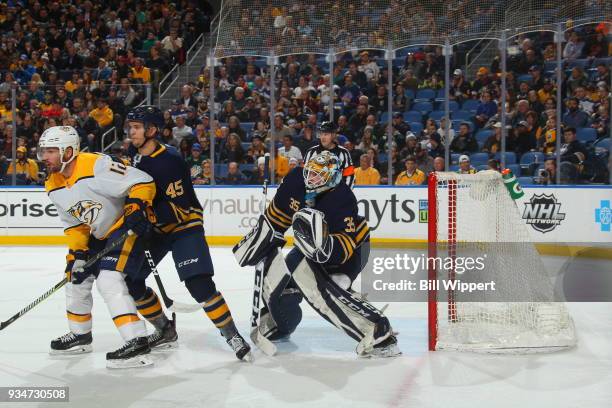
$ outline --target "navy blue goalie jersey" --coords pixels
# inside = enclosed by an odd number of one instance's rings
[[[334,240],[332,254],[328,262],[333,265],[344,264],[354,255],[356,249],[363,243],[369,240],[369,229],[366,219],[358,214],[357,201],[353,192],[347,184],[341,183],[333,189],[317,195],[314,208],[324,213],[330,236]],[[301,167],[296,167],[282,181],[273,199],[266,210],[266,216],[271,222],[276,231],[284,233],[291,225],[293,215],[301,209],[306,207],[305,200],[306,189]]]
[[[133,147],[129,152],[131,165],[149,174],[153,179],[156,185],[156,195],[153,201],[153,207],[157,220],[156,226],[164,233],[175,233],[203,226],[203,210],[198,200],[192,183],[188,166],[175,148],[167,145],[159,144],[151,155],[145,156],[139,155]]]

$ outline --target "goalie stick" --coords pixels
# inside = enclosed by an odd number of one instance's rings
[[[187,304],[176,302],[173,299],[169,298],[162,283],[161,279],[157,270],[157,267],[155,263],[149,250],[144,250],[146,259],[160,291],[161,296],[167,309],[173,312],[184,313],[191,313],[196,311],[201,310],[202,306],[198,304]],[[174,315],[173,318],[174,321]]]
[[[259,329],[259,323],[261,312],[260,304],[262,295],[264,274],[264,269],[265,259],[257,264],[255,268],[252,309],[251,326],[251,330],[250,337],[254,344],[264,352],[267,356],[273,356],[276,352],[276,346],[267,338],[263,335]],[[269,163],[270,157],[269,153],[265,153],[264,172],[263,197],[262,209],[262,213],[265,212],[267,197],[267,190],[269,179]]]
[[[2,330],[25,314],[46,299],[56,292],[68,283],[66,276],[63,279],[46,292],[40,296],[20,311],[4,322],[0,322],[0,330]],[[84,264],[83,269],[85,269],[93,265],[103,257],[110,251],[123,243],[128,236],[133,234],[132,230],[126,232],[110,244],[97,253]]]

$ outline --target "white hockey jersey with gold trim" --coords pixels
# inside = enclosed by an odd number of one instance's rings
[[[52,202],[56,205],[59,216],[64,226],[70,249],[75,250],[87,249],[87,243],[90,234],[99,239],[103,239],[123,223],[123,211],[126,197],[140,198],[150,205],[155,195],[155,185],[151,177],[141,170],[113,161],[110,156],[92,153],[81,153],[75,158],[76,164],[72,174],[68,179],[59,173],[52,173],[45,182],[45,188]]]

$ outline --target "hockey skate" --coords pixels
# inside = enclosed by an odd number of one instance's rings
[[[226,339],[227,344],[233,349],[238,359],[243,361],[252,362],[253,359],[250,346],[240,334],[236,332],[233,337]]]
[[[128,341],[126,344],[117,350],[106,354],[107,364],[107,368],[113,369],[120,368],[130,368],[143,367],[153,365],[153,361],[148,355],[151,351],[147,337],[138,337]]]
[[[166,324],[161,330],[156,328],[155,332],[147,337],[148,342],[152,352],[166,351],[178,348],[178,335],[176,331],[176,321],[173,315],[173,320],[167,320]]]
[[[50,355],[65,355],[82,354],[92,352],[92,336],[91,332],[83,334],[76,334],[72,332],[68,332],[68,333],[51,341],[50,350]]]
[[[360,357],[367,358],[382,358],[393,357],[398,356],[402,354],[398,346],[396,337],[393,334],[388,337],[379,343],[374,345],[374,347],[360,355]]]

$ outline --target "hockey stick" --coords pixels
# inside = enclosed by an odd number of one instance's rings
[[[277,350],[275,345],[260,332],[259,328],[259,322],[261,311],[260,305],[262,293],[264,275],[263,277],[265,260],[262,260],[256,265],[255,270],[252,309],[250,338],[266,355],[273,356]],[[264,170],[263,198],[262,209],[262,213],[265,212],[267,197],[267,190],[269,179],[269,167],[270,153],[265,153]]]
[[[161,296],[166,307],[173,312],[184,313],[191,313],[202,309],[202,306],[198,304],[187,304],[176,302],[173,299],[169,298],[162,283],[161,279],[157,270],[157,267],[155,263],[149,250],[148,249],[144,251],[148,263],[152,273],[153,273],[155,280],[160,291]]]
[[[2,330],[36,306],[49,297],[68,283],[67,277],[63,279],[42,295],[6,321],[0,323],[0,330]],[[110,251],[123,243],[128,236],[133,234],[132,230],[126,232],[114,241],[108,245],[91,258],[83,265],[83,270],[93,265],[103,257]]]

